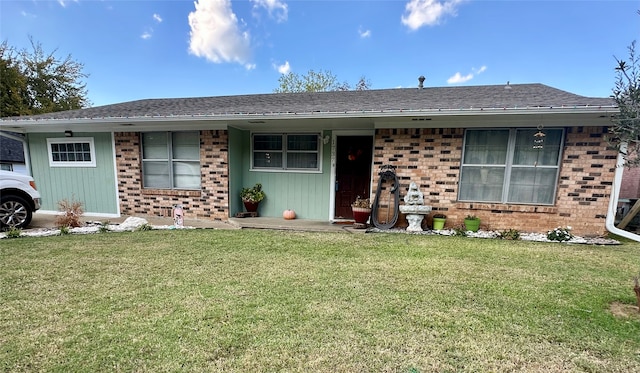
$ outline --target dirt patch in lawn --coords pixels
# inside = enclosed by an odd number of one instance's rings
[[[627,318],[640,321],[640,312],[638,306],[634,305],[617,302],[613,302],[610,306],[610,312],[615,316],[619,318]]]

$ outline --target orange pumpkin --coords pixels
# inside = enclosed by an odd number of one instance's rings
[[[288,209],[283,212],[283,218],[286,220],[291,220],[296,218],[296,214],[294,210]]]

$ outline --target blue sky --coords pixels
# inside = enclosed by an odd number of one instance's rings
[[[425,86],[541,83],[585,96],[608,97],[614,84],[615,57],[627,59],[627,48],[634,39],[640,43],[640,0],[568,1],[405,0],[245,0],[241,1],[219,0],[1,0],[0,5],[0,38],[16,48],[29,47],[29,36],[60,58],[70,55],[84,66],[89,97],[94,106],[147,98],[214,96],[274,92],[281,74],[290,71],[303,75],[310,70],[328,70],[353,86],[364,75],[374,89],[417,86],[420,74],[426,77]]]

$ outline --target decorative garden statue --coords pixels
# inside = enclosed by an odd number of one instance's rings
[[[424,205],[423,193],[419,189],[415,182],[411,182],[407,193],[404,199],[405,204],[398,207],[401,213],[406,214],[406,218],[409,223],[406,231],[418,232],[423,231],[421,225],[425,215],[431,211],[431,206]]]

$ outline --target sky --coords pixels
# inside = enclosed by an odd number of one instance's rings
[[[30,49],[29,37],[42,45],[44,51],[63,59],[68,56],[84,65],[89,101],[95,106],[151,98],[169,98],[271,93],[278,87],[281,75],[290,72],[305,76],[310,70],[330,72],[339,80],[354,86],[362,76],[369,81],[371,89],[418,87],[418,76],[426,76],[425,87],[504,84],[540,83],[588,97],[609,97],[615,82],[616,58],[629,59],[628,47],[634,39],[640,43],[640,0],[563,1],[553,0],[522,1],[456,0],[54,0],[0,0],[0,39],[16,49]]]

